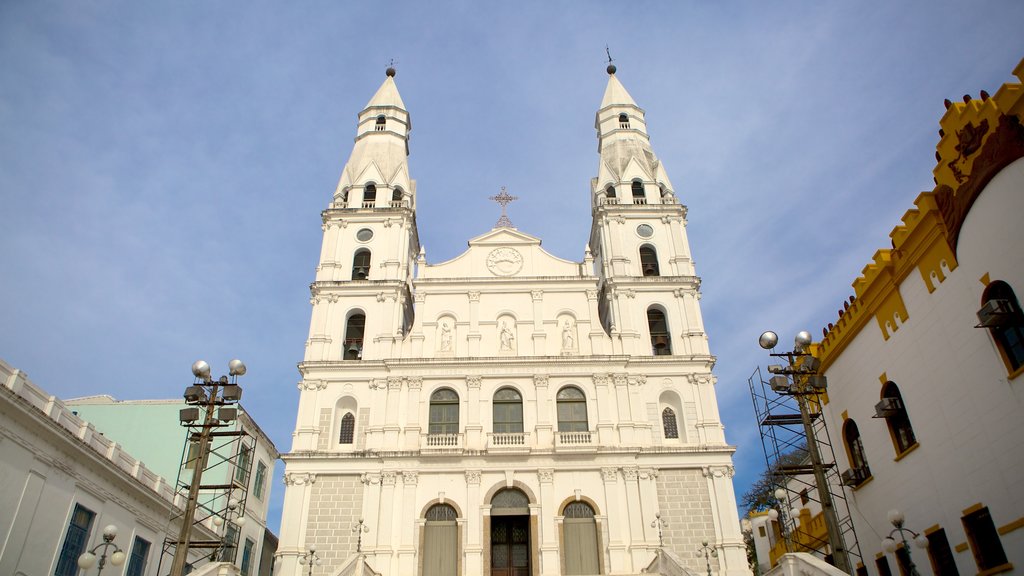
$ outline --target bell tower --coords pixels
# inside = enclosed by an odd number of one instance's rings
[[[611,335],[616,353],[644,355],[683,355],[710,356],[699,308],[699,280],[696,276],[686,235],[686,207],[680,204],[664,167],[651,148],[644,110],[637,105],[615,74],[616,66],[609,65],[607,86],[595,120],[600,158],[597,177],[591,180],[592,214],[593,218],[589,246],[600,285],[599,310],[603,327]]]
[[[410,287],[419,245],[415,221],[416,183],[409,175],[407,158],[409,151],[410,118],[394,81],[395,70],[388,67],[386,79],[358,116],[355,142],[329,206],[322,214],[323,243],[315,281],[311,286],[312,318],[305,362],[388,358],[400,356],[402,339],[412,325],[413,309]]]

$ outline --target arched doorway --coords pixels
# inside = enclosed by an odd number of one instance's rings
[[[456,576],[458,564],[458,542],[457,511],[451,506],[447,504],[436,504],[427,510],[425,517],[423,548],[423,576]]]
[[[563,551],[565,566],[565,575],[581,575],[598,574],[600,569],[598,538],[597,528],[594,509],[584,501],[575,501],[567,504],[563,512],[563,529],[564,547]]]
[[[522,491],[514,488],[507,488],[497,492],[491,500],[490,553],[491,576],[531,576],[531,553],[530,530],[529,499]]]

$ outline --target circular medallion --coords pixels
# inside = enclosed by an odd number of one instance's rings
[[[356,234],[357,239],[364,242],[368,241],[372,238],[374,234],[372,230],[367,228],[364,228],[359,230]]]
[[[650,225],[646,224],[642,224],[637,227],[636,231],[638,235],[644,238],[650,238],[653,234],[654,230]]]
[[[493,274],[501,276],[510,276],[515,274],[521,270],[523,262],[523,258],[519,252],[512,248],[503,247],[492,250],[487,258],[487,264],[488,268]]]

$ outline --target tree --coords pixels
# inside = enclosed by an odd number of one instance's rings
[[[800,464],[808,457],[807,445],[802,445],[789,452],[781,455],[771,466],[767,468],[748,490],[741,496],[740,505],[744,507],[748,515],[754,512],[758,512],[777,507],[778,502],[774,494],[775,489],[786,484],[780,470],[782,466]]]

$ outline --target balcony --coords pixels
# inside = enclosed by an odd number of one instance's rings
[[[528,453],[530,451],[529,438],[529,433],[525,432],[520,432],[516,433],[488,433],[488,452],[494,452]]]
[[[422,443],[421,450],[425,452],[454,452],[461,451],[463,447],[463,434],[459,433],[438,433],[436,434],[427,434],[422,436]]]
[[[574,450],[572,449],[586,450],[592,447],[592,431],[577,431],[567,432],[559,431],[555,433],[555,447],[559,450]]]

